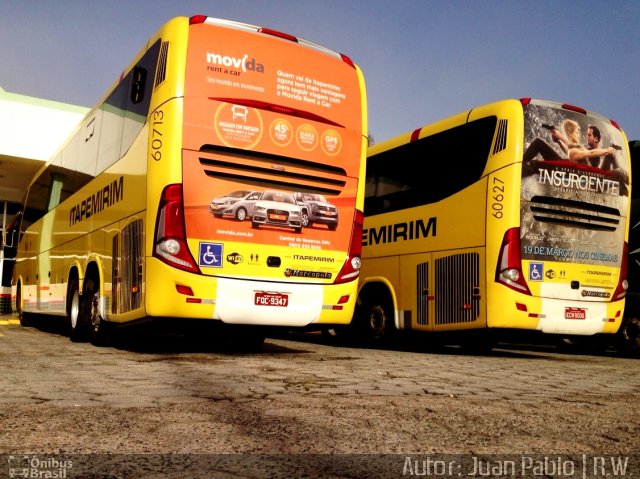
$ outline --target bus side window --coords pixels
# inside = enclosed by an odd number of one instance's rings
[[[407,146],[412,148],[410,156],[414,163],[412,170],[419,171],[417,163],[424,165],[433,165],[432,173],[423,177],[417,176],[412,176],[413,200],[414,205],[439,201],[469,186],[480,179],[486,166],[497,123],[495,115],[476,120],[422,139]]]
[[[467,187],[480,179],[484,170],[489,156],[497,121],[495,115],[470,122],[451,129],[440,132],[401,146],[390,151],[382,152],[368,159],[365,195],[365,214],[369,215],[398,210],[437,202]],[[385,169],[385,165],[391,161],[397,167],[393,169]]]
[[[130,71],[122,82],[125,85],[130,89],[126,105],[124,107],[124,125],[120,149],[120,158],[126,154],[138,134],[142,129],[147,119],[149,112],[151,98],[152,78],[153,75],[149,73],[154,71],[157,64],[161,45],[161,41],[159,39],[145,54],[134,68]]]
[[[372,196],[365,198],[364,206],[364,210],[367,215],[375,215],[384,212],[384,200],[379,197]]]
[[[147,72],[145,68],[138,66],[136,66],[133,71],[132,79],[131,98],[131,102],[135,104],[142,102],[144,97]]]

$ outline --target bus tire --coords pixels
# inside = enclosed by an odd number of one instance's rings
[[[380,344],[388,342],[391,338],[395,330],[393,323],[393,308],[391,299],[388,293],[381,288],[372,288],[367,291],[357,306],[354,318],[355,323],[353,331],[356,341],[362,340],[367,344]]]
[[[22,312],[19,317],[21,327],[28,327],[32,326],[32,322],[28,313]]]
[[[109,328],[107,323],[102,316],[102,312],[100,306],[100,282],[89,276],[89,280],[85,282],[84,294],[82,295],[86,300],[85,305],[89,328],[89,339],[94,346],[106,346],[110,343]]]
[[[92,276],[85,278],[81,304],[81,315],[88,328],[88,338],[93,345],[98,346],[105,346],[109,344],[109,337],[108,326],[102,317],[100,307],[100,297],[99,282],[95,280]]]
[[[76,342],[84,342],[88,340],[88,328],[81,315],[81,300],[77,278],[70,278],[67,289],[67,309],[68,331],[68,335],[71,341]]]
[[[23,309],[22,296],[22,287],[21,283],[18,283],[16,293],[16,309],[20,322],[21,327],[27,327],[31,325],[29,319],[28,314],[25,313]]]
[[[636,316],[628,316],[624,318],[617,335],[618,348],[621,352],[631,354],[636,354],[640,353],[640,317]]]

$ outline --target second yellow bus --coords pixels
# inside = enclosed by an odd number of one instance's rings
[[[480,347],[491,343],[491,331],[528,330],[568,337],[616,333],[621,324],[627,286],[626,271],[630,184],[630,164],[627,138],[616,123],[583,108],[555,102],[529,99],[509,99],[474,108],[369,148],[366,179],[363,253],[358,302],[351,329],[361,338],[380,339],[397,330],[469,333],[459,335],[463,344]]]

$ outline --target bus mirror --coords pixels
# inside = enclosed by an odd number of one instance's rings
[[[10,248],[14,247],[17,243],[16,240],[16,236],[17,230],[15,229],[10,229],[5,231],[4,230],[2,237],[2,246],[3,248],[7,247]]]
[[[22,236],[19,233],[19,228],[21,224],[22,215],[22,211],[19,211],[9,222],[5,229],[3,231],[1,241],[2,239],[2,248],[6,247],[11,248],[16,246],[18,242],[17,240]]]

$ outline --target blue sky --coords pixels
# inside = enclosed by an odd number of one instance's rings
[[[534,97],[576,104],[618,121],[630,140],[640,139],[640,27],[640,2],[636,0],[565,1],[432,0],[299,0],[234,0],[230,1],[154,0],[5,0],[0,3],[0,86],[6,91],[89,107],[95,104],[153,32],[172,16],[203,14],[265,26],[293,34],[346,54],[362,67],[367,85],[370,132],[378,142],[475,106],[505,98]]]

